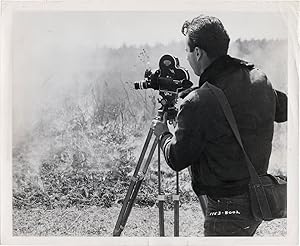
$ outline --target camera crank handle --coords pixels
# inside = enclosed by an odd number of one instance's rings
[[[156,115],[154,119],[157,120],[162,121],[160,122],[166,123],[167,116],[167,112],[163,110],[159,110],[157,115]]]
[[[172,125],[174,128],[176,125],[176,123],[174,119],[170,119],[169,121],[168,119],[168,124]]]

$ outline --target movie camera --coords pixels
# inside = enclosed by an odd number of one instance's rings
[[[151,88],[155,90],[159,90],[159,94],[162,98],[158,100],[161,104],[167,114],[167,119],[170,120],[175,117],[177,112],[175,108],[176,101],[180,92],[190,88],[193,84],[190,80],[189,74],[187,70],[179,65],[179,59],[174,56],[169,54],[165,54],[160,58],[159,63],[159,68],[155,71],[151,71],[150,69],[146,69],[144,76],[144,80],[140,81],[134,82],[134,88],[137,90],[143,89],[147,89]]]
[[[145,89],[152,88],[152,89],[170,93],[177,93],[181,91],[189,88],[193,85],[191,81],[189,81],[190,77],[188,71],[184,68],[179,66],[179,62],[178,58],[170,54],[166,54],[161,57],[159,61],[159,69],[153,72],[149,69],[146,69],[144,77],[146,79],[134,83],[134,89]]]

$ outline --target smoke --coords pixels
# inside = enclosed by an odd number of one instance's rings
[[[266,39],[258,40],[246,40],[242,41],[239,39],[232,43],[229,49],[229,53],[233,56],[250,62],[255,64],[255,66],[263,70],[271,82],[274,88],[282,91],[287,92],[288,83],[287,70],[288,59],[287,44],[287,40],[264,40]]]
[[[13,116],[14,140],[19,141],[17,140],[32,130],[36,123],[45,116],[45,112],[54,112],[61,108],[66,99],[78,102],[85,92],[86,94],[98,80],[105,67],[105,53],[96,48],[87,47],[70,47],[66,44],[65,46],[47,45],[41,45],[30,51],[26,49],[25,43],[22,48],[19,44],[15,46],[14,59],[13,100]],[[26,64],[27,60],[31,61],[30,65]]]
[[[248,61],[254,63],[256,66],[264,71],[271,82],[274,89],[280,90],[287,93],[288,86],[287,65],[288,63],[287,40],[256,40],[244,41],[238,40],[232,44],[228,53],[234,56]],[[286,175],[287,161],[287,123],[281,123],[279,124],[275,123],[272,152],[270,162],[269,172],[280,172]]]
[[[159,58],[164,54],[169,53],[179,57],[181,66],[189,69],[192,81],[197,85],[198,77],[194,75],[186,59],[183,42],[173,42],[166,45],[158,44],[154,46],[145,45],[144,49],[125,45],[117,49],[98,47],[97,43],[87,43],[82,40],[73,43],[68,39],[60,38],[54,33],[44,30],[40,31],[45,35],[41,38],[35,38],[36,31],[23,37],[23,32],[18,28],[14,34],[13,45],[13,67],[14,71],[13,84],[13,141],[14,147],[24,140],[28,140],[28,136],[33,134],[35,144],[32,144],[32,153],[47,152],[51,147],[46,135],[54,129],[63,129],[74,115],[69,115],[77,111],[69,107],[77,105],[88,112],[93,95],[100,103],[105,96],[106,103],[115,104],[125,98],[122,82],[142,79],[145,66],[149,66],[154,69],[158,68]],[[287,42],[278,40],[237,40],[231,44],[229,54],[236,57],[252,62],[266,73],[276,89],[287,92]],[[280,145],[275,145],[278,150],[286,148],[286,142],[284,136],[287,131],[281,128],[283,133],[279,136],[275,135],[274,139],[279,139]],[[278,154],[275,163],[285,162],[285,154]],[[139,53],[146,51],[147,61],[140,61]],[[130,99],[133,107],[142,106]],[[146,91],[145,99],[147,94],[154,95],[153,91]],[[142,96],[139,103],[144,103]],[[38,157],[34,162],[39,162]]]

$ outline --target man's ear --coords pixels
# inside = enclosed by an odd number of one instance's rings
[[[199,61],[203,54],[203,50],[198,47],[195,47],[195,52],[197,60],[198,61]]]

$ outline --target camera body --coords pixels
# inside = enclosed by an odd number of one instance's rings
[[[184,67],[180,67],[178,58],[174,56],[169,54],[165,54],[160,58],[159,63],[159,69],[153,72],[148,69],[145,71],[144,80],[134,83],[134,89],[146,89],[151,88],[155,90],[159,90],[160,92],[177,93],[181,91],[189,88],[193,85],[191,81],[189,81],[190,77],[188,72]]]

